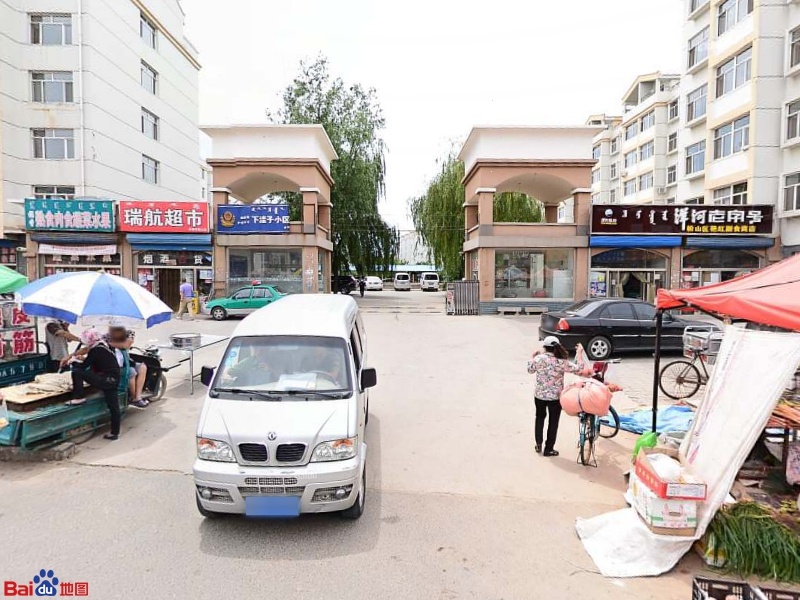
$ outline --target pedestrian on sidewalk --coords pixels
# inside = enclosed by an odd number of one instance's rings
[[[189,313],[189,306],[192,301],[193,303],[194,295],[194,290],[192,285],[189,281],[185,281],[179,286],[180,299],[179,308],[176,317],[182,320],[184,311],[185,312]]]
[[[544,456],[559,456],[558,451],[554,447],[556,440],[561,412],[560,397],[564,387],[564,373],[579,373],[583,375],[589,375],[592,370],[587,371],[577,364],[569,361],[569,355],[567,351],[554,336],[547,336],[542,343],[544,351],[536,350],[527,364],[527,372],[535,376],[535,451],[541,454],[544,435],[544,427],[546,418],[548,422],[546,440],[544,444]]]

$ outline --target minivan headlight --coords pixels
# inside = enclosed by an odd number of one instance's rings
[[[197,438],[197,455],[199,459],[206,460],[224,462],[235,462],[235,457],[232,448],[228,443],[216,440],[204,438]]]
[[[357,450],[357,437],[354,437],[319,443],[315,448],[312,455],[311,462],[324,462],[351,459],[356,456]]]

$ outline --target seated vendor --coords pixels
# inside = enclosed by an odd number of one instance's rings
[[[130,405],[139,408],[146,408],[150,402],[142,397],[147,374],[147,368],[145,364],[135,362],[129,358],[129,363],[128,382],[131,401]],[[122,352],[128,352],[134,343],[135,333],[123,327],[117,327],[111,326],[106,337],[111,347],[117,351]],[[122,363],[118,357],[121,367],[124,363],[124,358]]]

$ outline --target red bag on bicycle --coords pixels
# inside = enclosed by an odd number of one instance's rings
[[[583,380],[564,388],[560,396],[560,403],[564,412],[571,416],[576,416],[582,412],[599,416],[605,416],[609,411],[612,397],[612,393],[605,384],[593,380]]]

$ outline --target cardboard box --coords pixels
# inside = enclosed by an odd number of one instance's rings
[[[684,481],[677,483],[673,483],[662,480],[656,472],[649,460],[648,455],[658,453],[665,454],[677,460],[679,455],[677,450],[669,448],[641,448],[635,462],[635,473],[638,479],[653,491],[659,498],[666,499],[691,500],[705,500],[707,496],[707,487],[705,483],[698,480],[694,481],[689,474],[684,474]]]
[[[697,506],[699,502],[695,500],[675,499],[666,499],[660,498],[647,486],[642,483],[635,474],[631,475],[630,490],[634,508],[648,528],[654,533],[664,535],[690,537],[694,536],[697,526]]]

